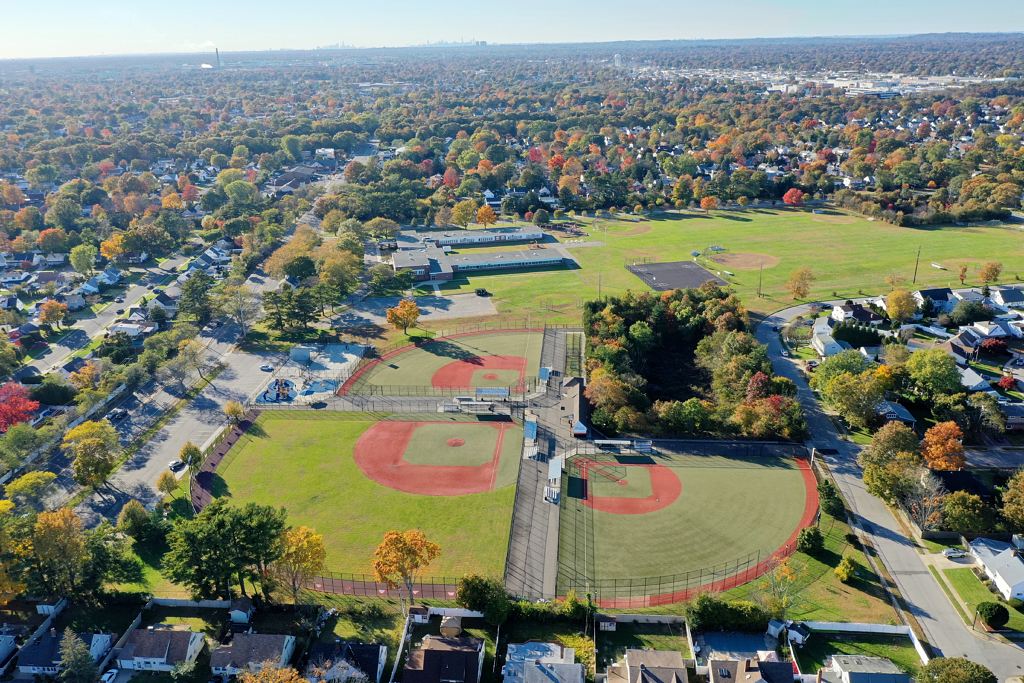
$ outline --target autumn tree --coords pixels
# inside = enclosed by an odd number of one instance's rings
[[[858,375],[844,373],[832,379],[822,394],[854,428],[864,428],[877,414],[877,408],[883,397],[883,390],[876,374],[870,370]]]
[[[78,371],[70,373],[68,380],[70,383],[80,390],[95,389],[100,379],[100,370],[96,363],[90,362],[85,362]]]
[[[1000,276],[1002,271],[1002,263],[998,262],[987,262],[982,268],[979,274],[980,279],[985,283],[992,282],[998,282]]]
[[[95,259],[98,253],[96,248],[90,245],[85,244],[81,244],[71,249],[70,255],[70,261],[73,268],[78,272],[84,275],[91,273],[95,266]]]
[[[21,423],[28,422],[39,407],[39,402],[31,400],[27,389],[19,382],[9,382],[0,387],[0,431],[6,432],[12,426]]]
[[[707,211],[710,210],[714,210],[718,208],[718,198],[713,196],[709,196],[701,198],[700,204],[701,208]]]
[[[434,223],[436,227],[445,228],[453,222],[453,212],[451,208],[443,205],[434,215]]]
[[[989,510],[980,497],[967,491],[957,491],[946,496],[943,502],[943,515],[945,528],[958,533],[982,533],[990,527],[992,521]]]
[[[281,556],[272,566],[272,572],[283,583],[289,586],[292,591],[294,604],[298,605],[298,591],[311,580],[325,570],[326,552],[322,536],[305,525],[285,531],[282,538],[283,550]]]
[[[486,227],[497,222],[497,217],[493,209],[489,206],[485,204],[485,205],[479,208],[476,213],[476,222]]]
[[[51,299],[44,302],[41,306],[41,310],[40,319],[42,323],[60,326],[62,322],[68,315],[68,305]]]
[[[122,508],[117,519],[117,528],[129,536],[135,539],[139,538],[143,533],[149,522],[149,514],[141,502],[135,499],[130,499]]]
[[[51,512],[45,511],[38,515],[30,537],[31,553],[35,571],[41,583],[53,593],[64,592],[73,592],[80,581],[90,554],[82,520],[69,508],[63,507]]]
[[[928,348],[918,350],[911,354],[906,364],[906,368],[917,391],[927,396],[933,397],[940,394],[955,394],[962,390],[961,376],[953,357],[940,348]]]
[[[261,295],[244,285],[226,285],[216,297],[215,306],[219,311],[240,327],[242,341],[246,339],[248,332],[254,323],[259,320],[262,311],[261,302]]]
[[[105,258],[115,261],[121,257],[124,253],[123,243],[124,239],[123,235],[119,233],[115,233],[107,240],[100,243],[100,254]]]
[[[796,604],[800,574],[786,559],[777,559],[773,557],[768,560],[768,571],[764,574],[761,586],[761,598],[772,617],[776,619],[785,620]]]
[[[452,210],[452,221],[456,224],[464,228],[475,219],[478,210],[476,202],[470,200],[466,200],[456,204]]]
[[[7,497],[21,504],[33,504],[40,500],[43,495],[56,479],[56,474],[42,471],[32,471],[8,482],[4,488],[4,492]]]
[[[806,298],[809,293],[811,285],[816,278],[810,267],[806,266],[801,266],[791,271],[789,280],[785,284],[786,290],[791,294],[793,299],[799,299]]]
[[[862,468],[866,489],[870,494],[890,502],[902,500],[915,485],[914,475],[921,466],[923,460],[918,452],[918,439],[916,434],[904,424],[895,421],[888,423],[878,430],[867,448],[861,451],[858,461]]]
[[[1006,490],[1002,496],[1003,505],[1002,510],[1002,515],[1018,533],[1024,533],[1024,468],[1021,468],[1011,477],[1006,486]]]
[[[918,669],[916,679],[921,683],[997,683],[998,679],[987,667],[964,658],[954,658],[934,657],[926,664]]]
[[[930,468],[938,470],[949,470],[953,471],[962,469],[966,463],[962,441],[963,434],[959,426],[953,421],[939,422],[926,431],[924,438],[921,443],[921,450]]]
[[[197,473],[202,466],[203,462],[203,454],[199,447],[189,440],[184,445],[179,453],[179,460],[185,464],[193,475]]]
[[[914,315],[917,309],[917,302],[911,293],[906,290],[900,289],[891,292],[885,300],[886,305],[885,309],[893,323],[894,327],[899,326]]]
[[[113,469],[115,458],[114,450],[118,443],[118,434],[109,422],[86,421],[71,430],[64,436],[63,443],[75,456],[73,464],[73,477],[76,482],[84,486],[95,486],[104,481]]]
[[[376,582],[386,583],[391,589],[398,589],[403,614],[407,613],[402,593],[402,585],[407,589],[411,604],[413,598],[413,586],[417,573],[440,555],[441,549],[437,544],[429,541],[421,530],[410,530],[403,533],[393,530],[386,533],[382,542],[375,551],[373,565]]]
[[[245,409],[241,402],[232,400],[225,403],[224,408],[225,414],[235,422],[241,421],[245,414]]]
[[[403,332],[407,333],[408,328],[414,326],[420,316],[420,311],[416,303],[409,299],[402,299],[397,306],[386,310],[387,322],[393,325],[395,329],[403,328]]]
[[[803,192],[797,188],[792,188],[783,195],[783,202],[790,206],[799,207],[803,205]]]
[[[179,487],[179,482],[173,473],[168,470],[164,470],[158,478],[156,483],[156,487],[159,492],[166,496],[170,495],[177,491]]]
[[[961,285],[964,285],[967,273],[969,268],[967,264],[960,264],[958,267],[958,277]]]

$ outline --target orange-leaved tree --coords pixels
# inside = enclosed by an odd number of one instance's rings
[[[486,228],[489,225],[497,222],[497,217],[494,211],[490,206],[484,205],[478,209],[476,216],[477,222]]]
[[[407,332],[408,328],[415,325],[420,315],[420,311],[416,303],[409,299],[402,299],[395,308],[387,308],[386,312],[387,322],[392,325],[397,329],[402,328],[403,332]]]
[[[958,425],[952,421],[938,423],[926,431],[921,445],[921,449],[930,468],[938,470],[958,470],[964,467],[966,460],[961,440],[963,435]]]
[[[412,589],[417,573],[440,555],[441,550],[438,545],[427,540],[426,536],[422,531],[414,529],[403,532],[393,530],[386,533],[382,542],[375,551],[373,565],[376,581],[386,583],[390,588],[399,590],[400,604],[405,615],[406,609],[402,592],[402,585],[408,591],[411,605],[413,595]]]
[[[40,319],[43,323],[50,324],[57,324],[59,328],[61,322],[68,316],[68,305],[51,299],[44,302],[41,306],[41,312]]]
[[[272,572],[292,590],[294,604],[298,605],[297,591],[325,569],[326,552],[322,536],[309,527],[300,526],[285,531],[282,538],[283,554],[272,566]]]
[[[702,209],[708,210],[712,210],[717,209],[718,205],[718,198],[711,196],[701,198],[700,205]]]

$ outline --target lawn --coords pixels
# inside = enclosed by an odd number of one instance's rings
[[[858,655],[887,658],[904,672],[913,675],[922,664],[919,656],[910,639],[905,637],[847,633],[834,633],[814,631],[806,644],[796,650],[801,672],[805,674],[813,674],[827,665],[829,657],[835,654]]]
[[[236,505],[251,501],[288,508],[290,525],[308,525],[324,535],[328,569],[338,572],[372,573],[371,558],[385,531],[419,528],[442,548],[442,555],[427,568],[426,574],[456,577],[468,572],[501,576],[504,566],[515,486],[511,485],[483,493],[452,497],[408,494],[384,487],[364,475],[353,459],[354,442],[382,416],[363,413],[336,413],[316,414],[283,411],[265,413],[243,441],[232,450],[219,472],[214,484],[214,495],[230,497]]]
[[[1020,632],[1024,632],[1024,614],[1010,607],[1004,599],[999,595],[990,591],[974,573],[971,568],[958,568],[954,569],[943,569],[943,573],[952,585],[964,606],[964,611],[973,622],[977,606],[983,602],[996,602],[1005,606],[1008,610],[1010,618],[1006,628]]]
[[[204,633],[208,638],[214,639],[217,635],[220,628],[228,619],[227,610],[189,607],[173,607],[157,606],[143,612],[142,627],[158,624],[187,627],[192,631]]]
[[[633,624],[619,622],[615,631],[597,631],[597,666],[600,671],[623,658],[627,649],[650,649],[662,651],[680,651],[684,660],[691,657],[688,643],[685,636],[685,627],[681,624]]]
[[[577,222],[605,247],[570,248],[583,269],[473,276],[442,286],[443,290],[486,287],[495,294],[494,302],[501,313],[537,311],[538,296],[555,292],[570,292],[582,298],[597,298],[599,285],[602,293],[619,294],[627,289],[640,290],[646,287],[623,267],[625,260],[651,256],[661,261],[691,260],[690,251],[702,251],[710,245],[725,246],[725,255],[752,254],[760,266],[760,254],[766,255],[762,288],[765,298],[755,298],[760,275],[755,265],[746,270],[722,263],[736,275],[727,278],[750,308],[758,312],[772,311],[793,303],[783,286],[793,268],[810,265],[816,277],[809,298],[851,298],[888,289],[882,277],[891,272],[911,277],[919,245],[922,259],[953,267],[962,260],[970,265],[966,285],[980,284],[977,274],[984,260],[1015,262],[1024,257],[1024,246],[1010,239],[1008,229],[952,227],[919,229],[903,228],[855,216],[811,214],[809,209],[752,209],[708,214],[666,213],[644,218],[640,223],[624,220],[586,219]],[[933,269],[918,271],[916,287],[946,286],[949,274]],[[578,314],[571,310],[560,317],[578,319]],[[831,254],[827,260],[818,257],[823,253]]]

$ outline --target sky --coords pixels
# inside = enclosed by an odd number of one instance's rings
[[[650,0],[637,4],[615,0],[523,0],[508,3],[483,0],[445,0],[433,4],[417,0],[335,1],[292,3],[270,0],[235,1],[181,0],[166,4],[128,0],[51,0],[43,7],[33,2],[9,0],[0,16],[0,59],[126,54],[211,52],[215,46],[223,52],[274,49],[306,49],[338,43],[359,47],[399,47],[439,41],[484,40],[493,43],[539,43],[633,40],[751,38],[768,37],[902,34],[944,32],[991,32],[1024,31],[1024,3],[983,0],[964,6],[960,0],[864,0],[834,4],[820,0]]]

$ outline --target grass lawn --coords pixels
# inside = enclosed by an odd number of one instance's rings
[[[953,547],[961,549],[962,545],[958,539],[941,539],[937,540],[925,539],[921,539],[921,542],[929,553],[940,553],[944,549]]]
[[[144,604],[128,605],[92,605],[79,602],[71,602],[65,610],[54,622],[54,628],[61,631],[70,626],[76,633],[85,633],[97,630],[123,635],[137,616],[144,611]]]
[[[833,633],[814,631],[806,644],[795,651],[803,674],[813,674],[827,665],[830,656],[836,654],[859,655],[888,658],[904,672],[913,675],[922,664],[919,656],[909,638],[856,634]]]
[[[597,631],[597,651],[596,655],[598,670],[602,670],[623,658],[627,649],[650,649],[662,651],[680,651],[684,660],[691,657],[685,634],[685,629],[682,624],[633,624],[618,622],[615,631]]]
[[[978,605],[984,602],[996,602],[1004,605],[1008,610],[1010,617],[1006,627],[1015,631],[1024,632],[1024,614],[1010,607],[1001,595],[991,592],[974,573],[971,568],[958,568],[956,569],[943,569],[943,573],[953,586],[960,599],[961,603],[967,603],[964,607],[964,611],[972,621]]]
[[[235,447],[219,471],[213,494],[230,497],[236,505],[251,501],[288,508],[290,524],[310,526],[325,536],[328,569],[339,572],[371,573],[371,558],[384,533],[393,529],[422,529],[429,539],[441,545],[442,555],[427,569],[428,574],[456,577],[468,572],[500,576],[503,570],[515,490],[514,484],[484,493],[451,497],[407,494],[385,487],[365,476],[352,458],[355,441],[381,416],[362,413],[329,413],[321,415],[285,411],[265,413],[243,442]]]
[[[228,611],[203,608],[157,606],[151,609],[143,611],[142,628],[152,625],[161,624],[180,626],[186,626],[196,632],[202,632],[209,638],[215,638],[220,627],[228,618]]]
[[[793,459],[731,457],[661,453],[655,470],[629,464],[628,458],[619,459],[614,456],[587,456],[599,461],[606,476],[589,472],[590,499],[596,505],[621,503],[625,497],[634,499],[678,495],[671,503],[643,514],[623,514],[584,505],[578,460],[570,461],[567,476],[563,477],[563,499],[560,529],[559,594],[573,586],[582,591],[596,580],[636,579],[693,573],[690,577],[682,577],[672,586],[651,584],[648,595],[700,587],[702,578],[712,579],[708,570],[715,566],[723,579],[727,564],[761,551],[763,559],[786,544],[805,514],[806,489],[803,475]],[[604,585],[598,598],[630,597],[633,590],[644,591],[644,587]],[[678,543],[681,530],[692,539],[719,539],[718,543]],[[733,492],[729,506],[715,505],[725,491]],[[671,479],[675,479],[676,494],[670,493]],[[648,552],[653,546],[662,549],[656,553]],[[654,479],[664,482],[652,489]],[[706,514],[712,508],[718,509],[715,515]]]

